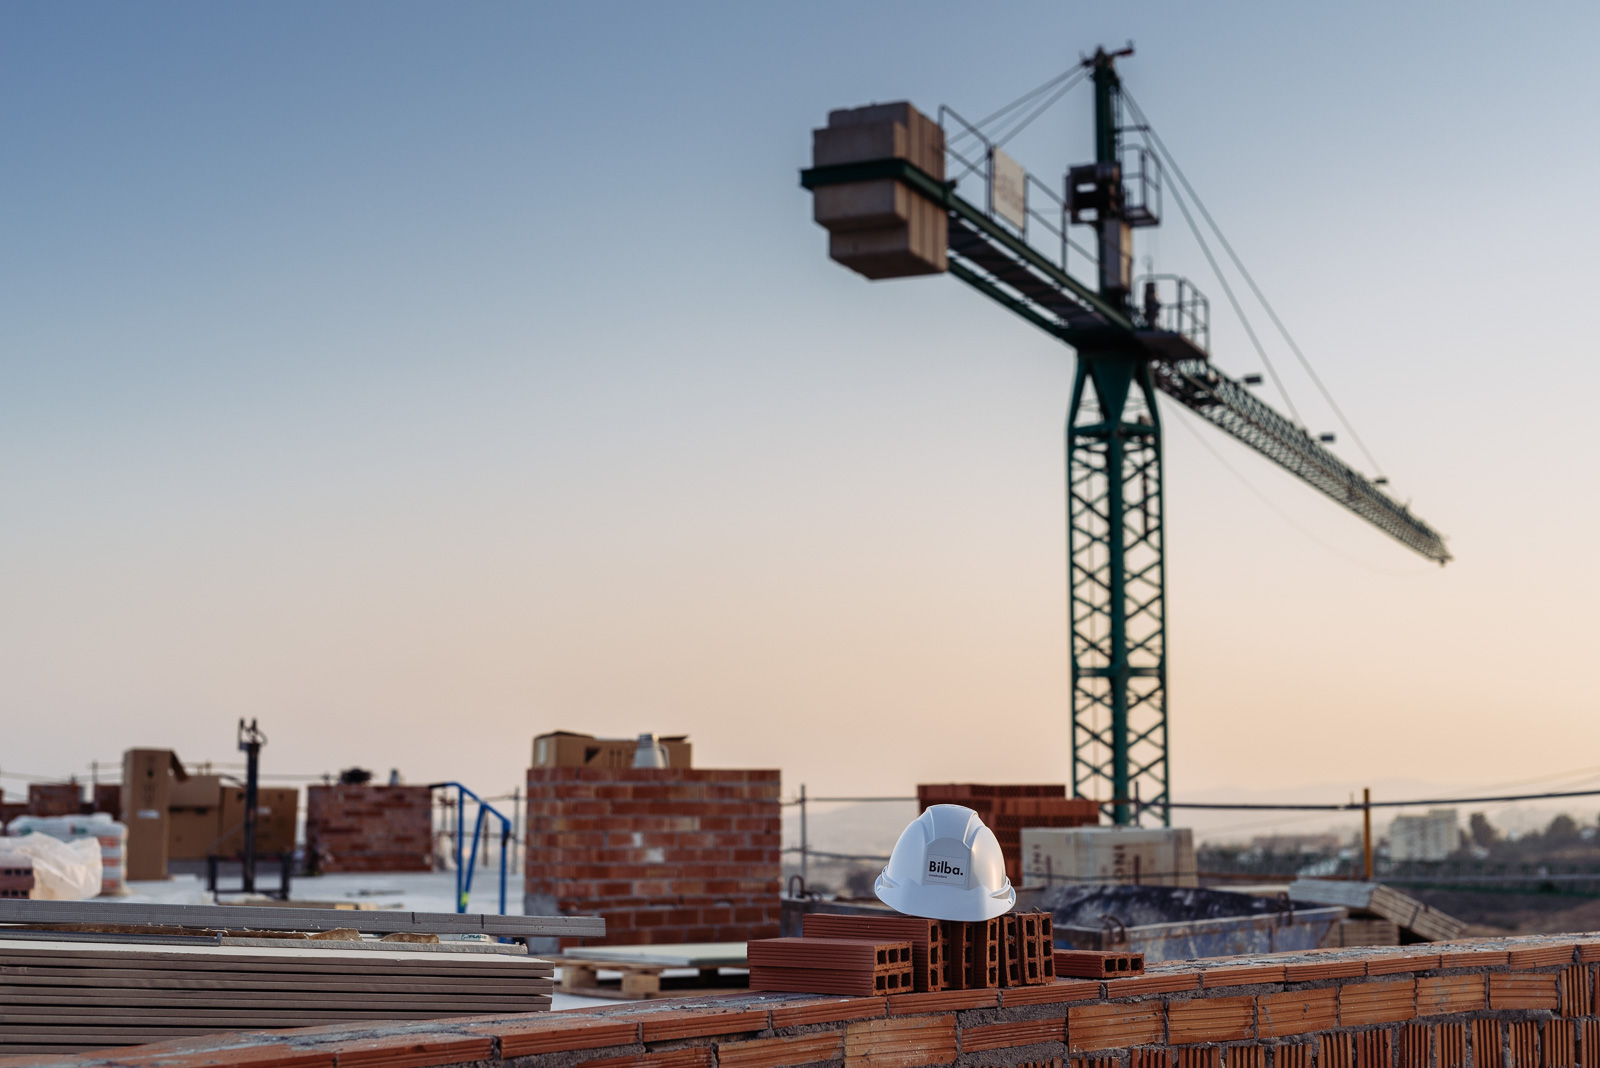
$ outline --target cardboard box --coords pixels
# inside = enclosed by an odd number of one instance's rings
[[[297,787],[283,788],[258,788],[258,817],[256,833],[256,854],[292,852],[295,846],[299,793]],[[214,852],[220,856],[235,856],[241,854],[244,848],[245,788],[230,785],[222,790],[219,836]]]
[[[534,738],[532,766],[537,767],[583,767],[632,768],[638,739],[601,739],[589,734],[563,731],[555,731]],[[684,735],[656,739],[666,751],[670,768],[688,768],[692,766],[692,746]]]
[[[174,752],[166,749],[130,749],[124,753],[121,806],[123,817],[128,829],[125,878],[130,881],[167,879],[168,812],[173,780],[184,781],[189,777]]]
[[[203,860],[221,836],[221,821],[220,806],[176,808],[169,809],[168,826],[168,860]]]

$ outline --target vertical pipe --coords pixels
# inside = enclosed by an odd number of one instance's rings
[[[802,893],[805,893],[808,867],[807,862],[808,845],[807,830],[807,812],[806,789],[805,784],[801,784],[799,794],[800,824],[800,869],[802,888]]]
[[[519,786],[513,791],[513,813],[511,830],[512,840],[512,862],[520,873],[523,865],[518,863],[518,851],[523,848],[521,794]]]
[[[463,856],[465,789],[457,784],[458,794],[454,825],[456,872],[456,912],[465,913],[466,897],[464,886],[464,867]]]
[[[1363,788],[1363,843],[1364,879],[1369,882],[1373,880],[1373,848],[1371,818],[1370,788]]]

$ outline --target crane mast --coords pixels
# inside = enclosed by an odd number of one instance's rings
[[[1138,815],[1131,803],[1137,786],[1140,801],[1167,817],[1169,795],[1162,431],[1149,352],[1106,331],[1104,344],[1080,343],[1066,427],[1071,668],[1072,785],[1075,795],[1107,798],[1114,823],[1127,824]],[[1099,296],[1125,315],[1132,283],[1132,241],[1121,169],[1119,86],[1114,55],[1101,50],[1092,58],[1096,159],[1091,166],[1072,168],[1069,195],[1080,215],[1094,210],[1099,258]]]

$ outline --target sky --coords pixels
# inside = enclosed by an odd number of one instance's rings
[[[870,283],[832,262],[796,176],[829,109],[896,99],[983,116],[1102,45],[1136,44],[1120,69],[1127,85],[1390,478],[1394,493],[1450,538],[1454,563],[1432,566],[1211,429],[1166,409],[1171,748],[1176,797],[1341,800],[1367,784],[1391,799],[1597,769],[1595,434],[1582,405],[1600,386],[1587,307],[1596,289],[1596,7],[1578,4],[409,4],[8,3],[0,10],[0,785],[89,772],[132,746],[170,746],[189,761],[233,762],[236,720],[260,719],[269,775],[312,777],[353,765],[502,794],[519,782],[538,732],[691,734],[699,765],[782,768],[786,792],[901,795],[920,781],[1066,781],[1069,754],[1062,431],[1073,353],[949,277]],[[1191,276],[1212,298],[1215,361],[1232,375],[1264,370],[1179,218],[1139,235],[1140,263]],[[1047,183],[1089,156],[1089,97],[1076,90],[1006,148]],[[1310,428],[1340,431],[1340,455],[1368,467],[1259,311],[1251,314]]]

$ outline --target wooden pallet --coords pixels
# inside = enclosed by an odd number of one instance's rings
[[[709,943],[659,946],[574,948],[566,951],[554,962],[561,967],[560,992],[576,996],[633,1000],[730,992],[748,989],[747,973],[725,974],[720,969],[746,969],[745,943]],[[666,976],[665,971],[695,969],[695,976]],[[600,970],[620,973],[620,979],[599,979]]]

